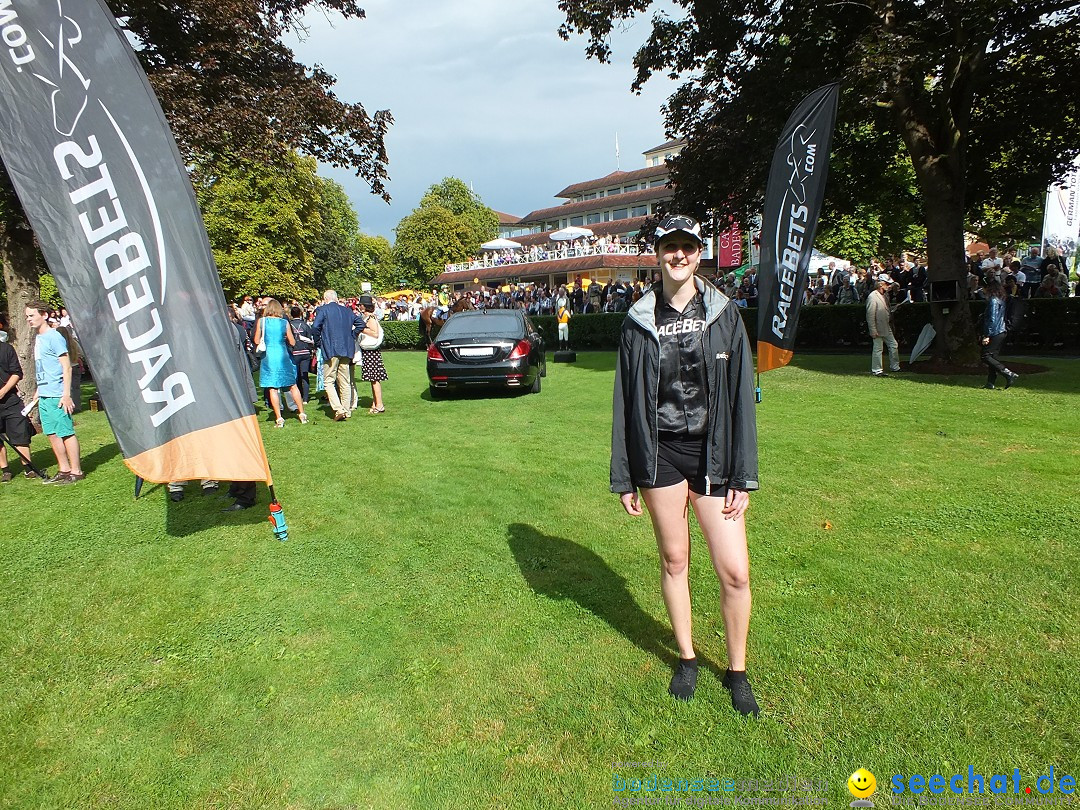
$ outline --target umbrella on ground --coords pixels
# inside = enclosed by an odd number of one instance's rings
[[[522,249],[523,245],[511,240],[503,238],[498,238],[493,240],[486,242],[481,245],[481,249],[490,251],[507,249],[516,250]]]
[[[556,241],[565,241],[577,239],[585,237],[590,237],[594,235],[590,229],[576,226],[571,226],[558,230],[550,234],[549,239]]]
[[[914,362],[931,346],[936,335],[933,325],[928,323],[924,327],[918,338],[909,358],[909,364]]]

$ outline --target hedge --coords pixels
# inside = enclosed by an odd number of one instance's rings
[[[1065,352],[1080,352],[1080,298],[1064,299],[1032,299],[1026,302],[1024,317],[1018,329],[1010,333],[1008,351]],[[796,350],[840,351],[869,347],[871,343],[866,322],[864,305],[805,306],[801,309],[796,344]],[[570,343],[576,349],[617,349],[624,313],[575,315],[570,323]],[[925,325],[931,322],[930,305],[925,302],[900,306],[895,313],[895,334],[902,346],[911,347]],[[414,349],[423,347],[417,321],[383,321],[385,336],[384,349]],[[530,316],[549,348],[557,345],[557,322],[553,316]],[[757,309],[745,308],[741,313],[752,343],[756,342],[755,336]],[[985,304],[981,300],[969,303],[974,319],[981,317]]]

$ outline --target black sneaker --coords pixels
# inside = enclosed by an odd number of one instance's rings
[[[692,659],[680,659],[678,665],[669,685],[669,693],[678,700],[689,701],[693,697],[696,687],[698,672],[698,664],[696,658]]]
[[[25,479],[37,479],[41,477],[34,470],[24,469],[23,474]]]
[[[54,475],[43,479],[42,484],[62,484],[71,483],[70,478],[70,472],[58,472]]]
[[[1007,390],[1013,384],[1018,380],[1020,375],[1016,373],[1011,373],[1006,377],[1006,381],[1004,387]]]
[[[992,383],[986,383],[982,388],[986,390],[994,390],[996,386]]]
[[[721,684],[731,692],[732,704],[736,711],[745,716],[759,717],[760,709],[757,703],[745,671],[737,672],[727,669]]]
[[[181,489],[177,491],[169,491],[169,501],[175,503],[180,502],[184,500],[184,493]]]
[[[0,483],[8,483],[12,481],[13,476],[10,470],[6,469],[0,475]]]

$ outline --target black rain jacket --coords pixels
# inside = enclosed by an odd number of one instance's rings
[[[707,494],[715,486],[751,491],[759,488],[758,473],[755,400],[753,380],[753,361],[749,341],[737,307],[730,305],[730,300],[704,279],[695,276],[695,283],[704,300],[707,326],[701,334],[707,366],[706,378],[709,407],[706,447],[706,476]],[[657,395],[660,377],[660,344],[655,322],[656,290],[651,290],[632,306],[623,323],[614,389],[611,466],[610,471],[611,491],[620,494],[651,486],[656,477],[657,433]]]

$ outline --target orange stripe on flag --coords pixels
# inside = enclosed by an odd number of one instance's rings
[[[766,342],[759,341],[757,346],[758,356],[758,374],[787,365],[793,357],[793,351],[785,350]]]
[[[271,485],[272,480],[256,416],[253,415],[187,434],[124,461],[129,469],[144,480],[155,483],[208,479],[227,481],[264,481]]]

